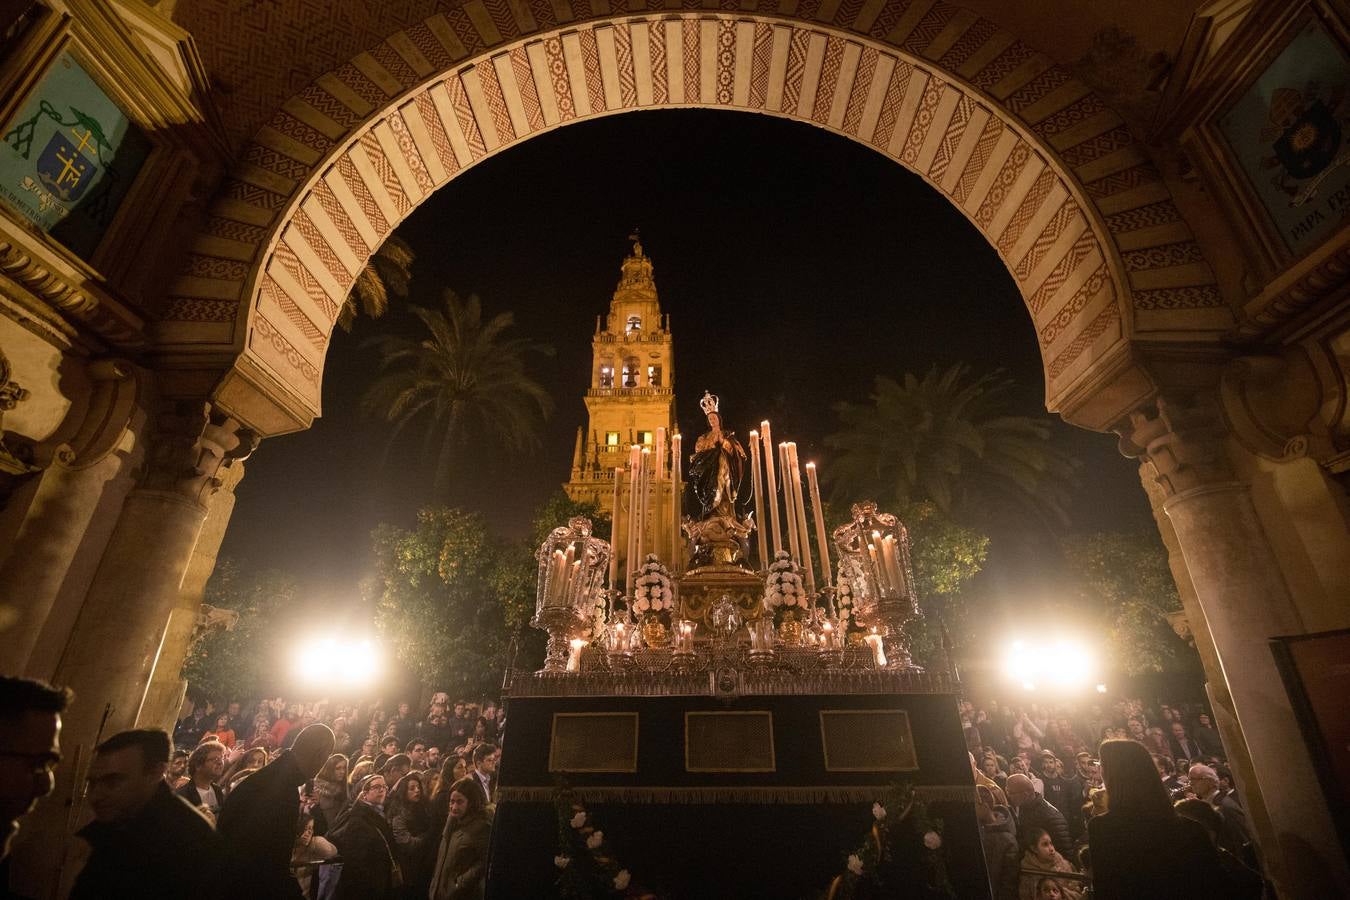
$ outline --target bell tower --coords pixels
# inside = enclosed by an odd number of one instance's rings
[[[622,262],[620,279],[605,317],[596,320],[589,388],[585,397],[589,423],[578,431],[570,480],[564,488],[573,501],[590,500],[604,509],[611,504],[614,469],[625,465],[632,445],[650,448],[653,454],[668,447],[674,428],[674,360],[669,318],[662,313],[653,276],[653,265],[635,232],[631,252]],[[666,447],[658,447],[658,431],[665,434]]]

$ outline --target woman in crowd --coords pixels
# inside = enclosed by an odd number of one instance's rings
[[[227,766],[219,782],[227,789],[231,788],[237,776],[243,772],[255,770],[267,764],[268,760],[267,750],[255,747],[244,750]]]
[[[353,738],[348,729],[348,719],[342,715],[338,715],[333,721],[332,728],[335,740],[334,745],[334,752],[346,756],[351,750]]]
[[[222,713],[216,717],[214,729],[206,733],[202,740],[213,739],[228,748],[233,748],[236,742],[236,735],[230,724],[230,716],[226,713]]]
[[[486,798],[477,779],[471,776],[456,781],[449,790],[449,817],[441,841],[430,893],[430,900],[480,900],[483,895],[491,821],[486,810]]]
[[[298,832],[291,859],[291,868],[300,886],[302,895],[309,900],[316,900],[320,895],[320,886],[327,879],[314,877],[321,871],[319,863],[337,856],[337,848],[323,836],[315,834],[315,818],[307,813],[300,816]]]
[[[364,779],[375,773],[374,761],[370,759],[362,759],[351,766],[347,778],[348,789],[347,794],[347,804],[354,802],[357,792],[357,788]]]
[[[269,751],[277,749],[271,733],[272,721],[265,715],[261,713],[254,717],[254,731],[248,742],[249,747],[257,747]]]
[[[320,819],[316,827],[320,835],[326,833],[348,802],[348,759],[340,753],[333,753],[313,780],[313,793],[317,809],[316,818]]]
[[[1101,746],[1101,769],[1110,808],[1087,823],[1094,877],[1094,900],[1218,900],[1225,895],[1225,883],[1217,852],[1200,824],[1177,816],[1161,782],[1148,749],[1133,740],[1107,740]]]
[[[411,773],[404,776],[395,784],[389,803],[389,822],[394,835],[397,857],[403,872],[404,882],[400,895],[411,900],[424,900],[427,896],[434,859],[434,838],[431,829],[430,805],[419,774]]]
[[[1041,828],[1033,828],[1029,832],[1021,862],[1021,877],[1018,896],[1020,900],[1038,900],[1039,885],[1046,879],[1046,873],[1058,873],[1077,874],[1074,866],[1057,851],[1047,831]],[[1077,884],[1066,879],[1054,879],[1063,893],[1064,900],[1078,900],[1082,892]]]
[[[334,894],[334,900],[395,900],[397,889],[401,882],[401,873],[395,855],[395,839],[385,815],[385,806],[388,788],[383,775],[371,774],[360,783],[354,803],[338,820],[328,836],[341,854],[343,865]]]

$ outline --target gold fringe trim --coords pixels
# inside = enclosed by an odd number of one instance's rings
[[[870,669],[860,670],[833,669],[810,671],[783,669],[735,669],[736,687],[729,691],[717,691],[716,676],[710,671],[682,673],[639,670],[625,673],[601,671],[570,673],[512,671],[508,673],[503,692],[505,697],[654,697],[687,696],[710,697],[883,694],[953,694],[958,685],[946,675]]]
[[[743,803],[748,804],[837,804],[870,803],[885,797],[892,788],[886,785],[865,786],[699,787],[571,787],[572,791],[580,801],[592,803],[691,804]],[[915,797],[927,801],[975,803],[974,786],[953,785],[919,785],[914,788]],[[553,803],[558,789],[551,787],[522,787],[500,786],[498,792],[497,803]]]

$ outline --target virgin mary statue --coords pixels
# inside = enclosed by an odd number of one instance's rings
[[[689,480],[701,508],[700,520],[707,520],[718,516],[737,520],[736,504],[747,458],[746,452],[732,432],[722,430],[719,409],[719,398],[706,391],[699,403],[707,418],[709,429],[697,439],[694,453],[689,468]]]

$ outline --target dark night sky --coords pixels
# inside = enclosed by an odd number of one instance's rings
[[[813,127],[763,116],[707,111],[638,112],[564,128],[493,157],[445,186],[398,230],[416,251],[413,301],[431,305],[443,286],[482,296],[486,314],[514,310],[519,334],[552,344],[557,356],[537,359],[534,372],[551,390],[557,403],[541,452],[529,459],[504,460],[488,449],[462,474],[473,483],[471,499],[500,530],[519,532],[530,510],[568,477],[575,429],[582,424],[595,316],[606,311],[633,226],[639,224],[675,338],[678,417],[686,433],[699,431],[698,399],[705,388],[720,394],[727,418],[741,436],[764,416],[773,420],[775,438],[798,440],[804,457],[830,465],[819,440],[834,427],[831,401],[866,398],[874,377],[969,361],[979,372],[1001,366],[1025,388],[1014,413],[1044,413],[1044,380],[1031,322],[1007,272],[985,240],[950,203],[912,174],[863,146]],[[356,403],[373,376],[375,360],[362,342],[381,329],[410,329],[410,315],[397,308],[379,322],[361,321],[354,336],[336,332],[324,371],[323,415],[308,432],[265,441],[248,465],[222,553],[250,567],[278,568],[300,577],[310,602],[325,605],[353,598],[370,565],[369,532],[380,520],[407,524],[428,495],[429,473],[409,447],[383,459],[389,425],[361,419]],[[1055,435],[1085,462],[1084,488],[1073,512],[1076,529],[1134,529],[1151,520],[1133,463],[1118,455],[1113,438],[1059,425]],[[987,573],[1013,601],[1046,588],[1043,551],[995,545]]]

